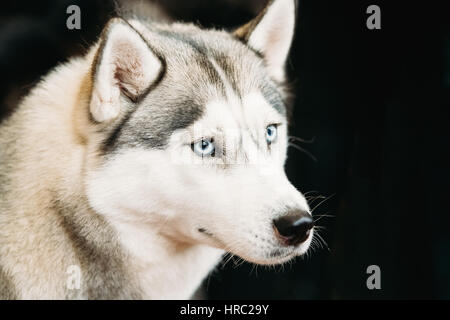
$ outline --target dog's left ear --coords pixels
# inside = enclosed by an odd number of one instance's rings
[[[282,82],[285,78],[285,65],[292,42],[294,33],[296,16],[296,0],[270,0],[268,5],[257,17],[234,32],[235,36],[263,55],[267,65],[269,73],[275,80]]]

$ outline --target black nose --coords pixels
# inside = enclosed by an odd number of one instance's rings
[[[289,246],[293,245],[294,246],[298,245],[303,242],[309,237],[310,231],[314,225],[312,217],[308,212],[304,211],[296,210],[297,211],[290,212],[284,216],[277,219],[273,221],[275,232],[280,239],[284,244]]]

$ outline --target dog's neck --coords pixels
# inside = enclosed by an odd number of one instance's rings
[[[113,227],[118,231],[120,241],[132,260],[134,271],[141,285],[145,298],[170,299],[187,299],[191,297],[202,281],[220,260],[224,251],[204,245],[180,242],[160,233],[158,226],[120,222],[112,222]]]

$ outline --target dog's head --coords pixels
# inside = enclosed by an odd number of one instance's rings
[[[93,131],[88,139],[90,150],[87,169],[87,194],[92,207],[110,219],[146,226],[178,241],[209,244],[229,251],[255,263],[266,264],[280,263],[305,252],[310,245],[313,225],[308,205],[303,195],[292,186],[284,172],[287,144],[287,117],[283,88],[285,64],[293,37],[295,21],[295,0],[275,0],[254,20],[233,32],[206,30],[187,24],[160,25],[146,24],[141,21],[114,19],[105,28],[92,65],[92,89],[89,106]]]

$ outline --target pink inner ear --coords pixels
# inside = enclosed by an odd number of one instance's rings
[[[118,41],[113,49],[115,54],[114,55],[115,60],[114,64],[116,67],[114,73],[114,78],[122,91],[126,95],[131,99],[135,99],[139,94],[141,90],[145,89],[145,82],[142,63],[141,62],[142,59],[141,54],[138,49],[132,46],[126,41]]]

